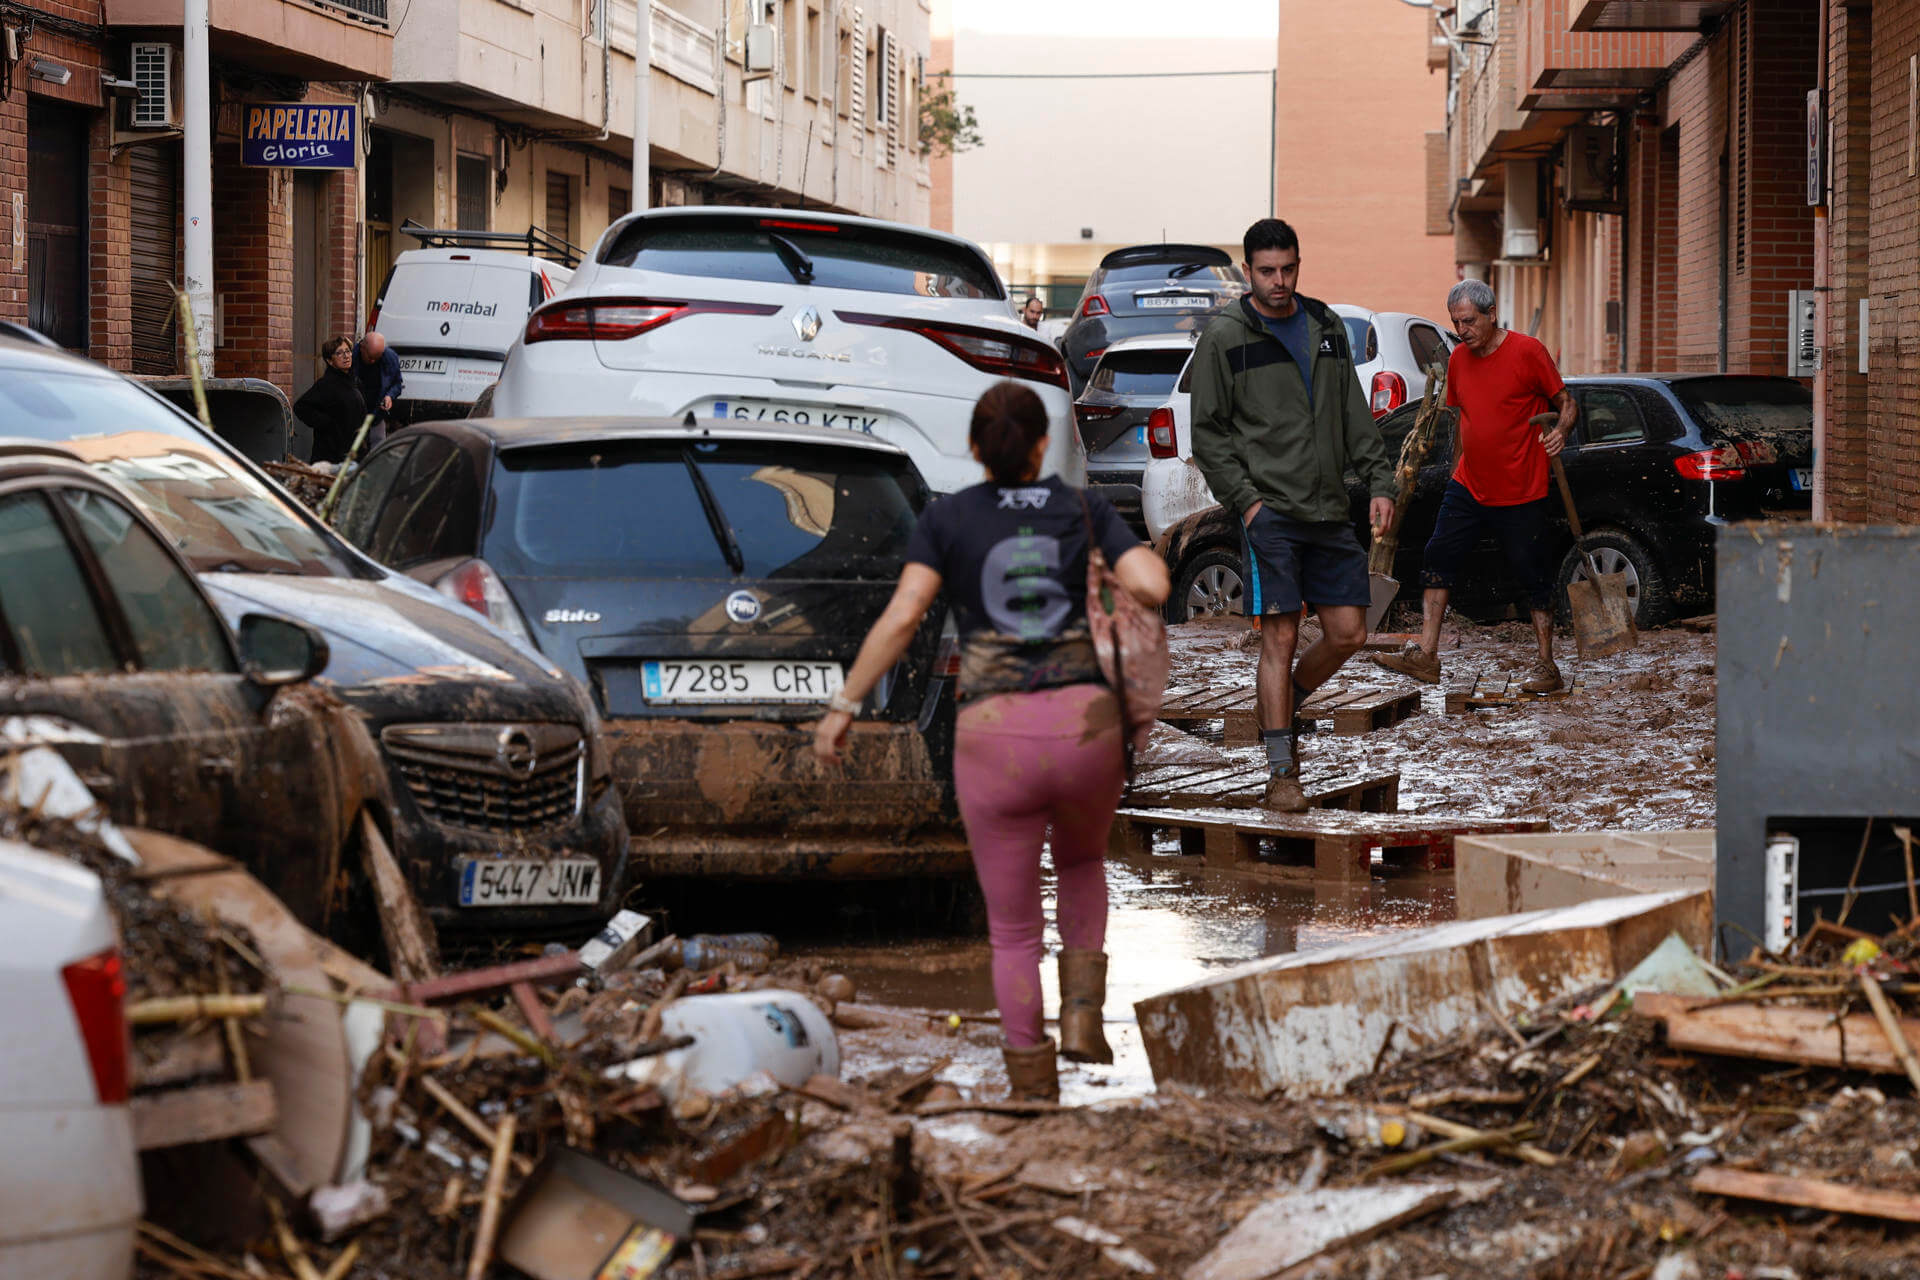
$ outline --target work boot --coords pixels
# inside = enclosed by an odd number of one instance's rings
[[[1017,1101],[1057,1101],[1059,1096],[1056,1049],[1052,1039],[1044,1039],[1038,1045],[1018,1048],[1003,1045],[1003,1054],[1010,1087],[1010,1099]]]
[[[1113,1063],[1113,1054],[1104,1036],[1103,1016],[1108,958],[1102,951],[1065,949],[1058,956],[1060,999],[1060,1053],[1074,1062]]]
[[[1534,694],[1547,694],[1555,692],[1563,688],[1564,684],[1561,674],[1557,666],[1551,658],[1542,657],[1535,661],[1521,687],[1523,691]]]
[[[1297,771],[1272,774],[1265,790],[1262,803],[1264,807],[1272,811],[1288,813],[1305,812],[1309,807],[1308,798],[1301,785]]]
[[[1383,668],[1432,684],[1438,683],[1441,675],[1441,665],[1437,656],[1430,656],[1415,642],[1409,641],[1401,650],[1389,653],[1377,653],[1370,655],[1373,662]]]

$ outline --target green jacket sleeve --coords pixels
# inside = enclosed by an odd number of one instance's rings
[[[1211,329],[1200,338],[1193,357],[1194,371],[1191,387],[1191,430],[1193,455],[1213,495],[1228,510],[1240,515],[1261,498],[1251,481],[1240,452],[1241,445],[1231,421],[1232,375],[1223,341]]]
[[[1370,497],[1397,497],[1394,461],[1389,458],[1383,437],[1374,419],[1365,393],[1356,374],[1347,380],[1347,394],[1343,413],[1347,457],[1354,470],[1368,486]]]

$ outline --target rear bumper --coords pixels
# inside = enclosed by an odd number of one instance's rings
[[[644,879],[707,878],[774,881],[797,880],[878,880],[963,877],[971,874],[972,864],[963,833],[953,830],[926,832],[907,837],[875,836],[870,834],[821,832],[793,838],[741,836],[701,837],[690,833],[634,838],[630,844],[632,865]]]

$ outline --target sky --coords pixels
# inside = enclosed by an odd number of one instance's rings
[[[1174,9],[1163,0],[952,0],[953,25],[960,30],[1011,34],[1080,35],[1112,37],[1169,36],[1169,13],[1178,12],[1178,36],[1199,38],[1246,37],[1269,41],[1277,39],[1279,6],[1272,0],[1185,0]]]

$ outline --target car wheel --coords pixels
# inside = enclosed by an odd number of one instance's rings
[[[1190,559],[1177,574],[1167,605],[1168,620],[1177,623],[1210,616],[1243,615],[1248,611],[1248,593],[1243,560],[1239,553],[1216,546]]]
[[[1659,565],[1646,546],[1630,534],[1613,528],[1588,532],[1582,542],[1601,574],[1621,574],[1625,577],[1629,602],[1633,605],[1636,628],[1656,627],[1672,616],[1672,599]],[[1556,612],[1562,623],[1571,619],[1565,589],[1576,577],[1583,576],[1583,558],[1578,547],[1571,547],[1563,559],[1557,579]]]

